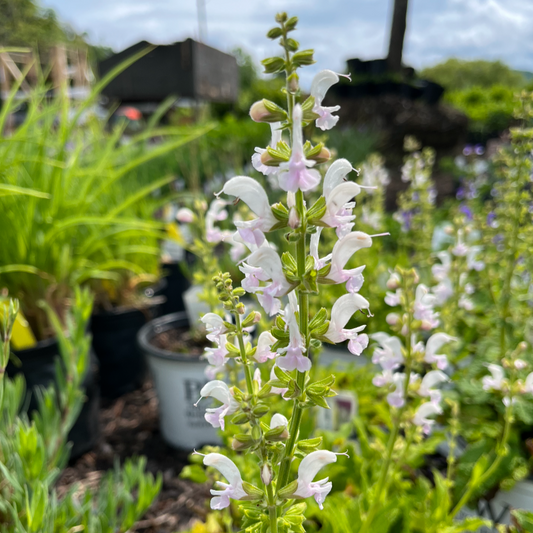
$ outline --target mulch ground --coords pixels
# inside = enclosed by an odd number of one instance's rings
[[[118,458],[122,461],[129,457],[143,455],[147,457],[147,470],[155,474],[161,472],[163,476],[163,487],[158,497],[140,522],[129,531],[143,533],[170,533],[190,528],[195,521],[204,517],[207,512],[206,501],[210,496],[208,486],[196,484],[180,478],[179,474],[183,467],[188,464],[187,453],[173,449],[164,442],[159,429],[158,406],[156,394],[151,382],[147,381],[141,389],[125,395],[111,403],[103,404],[100,410],[100,420],[101,432],[99,440],[95,448],[78,459],[66,469],[59,480],[58,489],[59,496],[74,484],[87,488],[97,487],[103,474],[114,467],[114,461]]]

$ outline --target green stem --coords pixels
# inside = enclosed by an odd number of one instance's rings
[[[268,500],[268,504],[270,523],[270,533],[278,533],[277,520],[277,508],[275,504],[275,499],[273,491],[272,485],[271,483],[266,486],[267,496]]]
[[[386,451],[385,460],[382,466],[378,480],[375,496],[366,518],[359,532],[364,533],[368,532],[377,511],[380,505],[384,489],[386,488],[389,470],[392,462],[392,458],[396,442],[399,435],[400,426],[403,414],[407,406],[407,395],[410,379],[412,364],[411,330],[412,326],[412,314],[410,310],[408,314],[407,332],[405,336],[406,348],[405,380],[404,385],[404,404],[400,409],[397,416],[390,435]],[[405,294],[409,294],[410,287],[406,287]],[[410,302],[406,302],[406,308],[410,309]]]
[[[278,490],[284,487],[287,483],[296,442],[298,437],[303,411],[298,398],[295,398],[294,402],[293,411],[289,427],[289,438],[286,444],[285,451],[280,467],[278,483]],[[300,218],[300,238],[297,243],[296,258],[299,278],[302,282],[305,274],[305,265],[307,253],[306,246],[306,235],[307,223],[303,196],[303,192],[300,189],[296,194],[296,205]],[[299,312],[299,327],[306,350],[305,355],[309,358],[308,320],[309,318],[309,294],[300,288],[298,288]],[[297,372],[297,384],[302,392],[305,387],[306,373]]]
[[[255,398],[253,388],[253,381],[252,372],[249,365],[246,357],[246,353],[241,322],[239,313],[235,312],[236,331],[236,335],[238,340],[240,353],[243,364],[246,381],[248,392],[252,397],[252,403],[255,403]]]
[[[511,425],[512,396],[509,399],[509,404],[506,409],[504,430],[501,441],[497,448],[497,456],[490,467],[485,472],[475,483],[470,482],[465,492],[450,514],[450,518],[453,519],[462,508],[467,504],[476,488],[480,486],[492,476],[499,466],[501,462],[508,452],[507,448],[507,444],[509,437]]]

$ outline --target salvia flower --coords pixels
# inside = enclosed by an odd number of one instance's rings
[[[279,164],[280,171],[278,177],[280,188],[285,191],[294,193],[299,190],[306,191],[312,190],[316,188],[320,182],[321,178],[320,173],[316,170],[310,168],[315,165],[315,161],[306,160],[303,147],[302,122],[302,110],[299,104],[294,107],[293,114],[293,139],[291,156],[288,162]]]
[[[316,126],[324,131],[331,129],[337,124],[339,117],[331,114],[341,108],[338,106],[326,107],[322,106],[322,102],[331,86],[339,82],[339,77],[336,73],[330,70],[323,70],[316,75],[313,79],[310,92],[315,100],[313,112],[320,116],[316,121]]]
[[[217,347],[207,347],[204,352],[203,356],[209,363],[210,367],[207,367],[206,372],[208,376],[213,376],[219,369],[223,368],[227,361],[228,350],[226,348],[226,341],[227,343],[226,335],[223,334],[218,336],[215,340]]]
[[[431,335],[426,343],[425,349],[424,362],[431,364],[436,364],[437,368],[441,370],[445,369],[448,365],[448,363],[446,355],[436,353],[443,345],[449,342],[458,340],[456,338],[442,332]]]
[[[247,245],[251,244],[255,247],[261,246],[265,242],[264,232],[268,232],[277,222],[272,212],[268,197],[263,187],[255,180],[246,176],[238,176],[229,180],[224,186],[222,192],[230,196],[234,196],[246,203],[251,210],[259,217],[250,221],[234,221],[242,241]]]
[[[333,248],[331,260],[331,269],[327,278],[337,283],[341,283],[346,282],[346,287],[349,292],[354,293],[359,291],[363,284],[364,280],[362,273],[365,266],[349,269],[344,268],[354,253],[364,248],[369,248],[372,244],[372,240],[366,233],[360,232],[352,232],[336,242]]]
[[[354,182],[346,181],[336,186],[332,191],[325,195],[326,205],[326,211],[321,221],[331,227],[336,228],[337,237],[341,238],[350,232],[354,224],[355,215],[353,215],[353,209],[356,205],[351,200],[360,193],[360,186]]]
[[[261,160],[262,154],[266,152],[266,149],[256,147],[254,155],[252,157],[252,164],[255,169],[260,172],[266,176],[276,174],[279,172],[279,168],[275,166],[269,166],[264,164]],[[278,142],[282,140],[281,122],[270,123],[271,131],[271,138],[270,147],[276,148]]]
[[[378,342],[378,347],[376,347],[373,354],[372,361],[375,364],[379,364],[384,371],[391,371],[399,367],[404,361],[404,357],[402,353],[402,344],[399,338],[394,336],[390,336],[385,333],[377,333],[370,336],[372,339]]]
[[[403,373],[394,373],[392,376],[392,384],[396,387],[395,391],[387,395],[387,401],[391,407],[400,408],[405,404],[405,397],[404,392],[406,375]]]
[[[226,333],[227,329],[224,323],[224,319],[217,314],[210,312],[202,316],[201,320],[204,324],[208,332],[206,336],[209,341],[219,343],[220,341],[219,339],[222,334]]]
[[[218,380],[213,380],[204,385],[200,392],[201,398],[211,397],[216,399],[222,403],[222,405],[216,408],[206,408],[205,420],[210,423],[215,428],[222,428],[224,431],[225,423],[225,417],[234,413],[239,409],[239,404],[233,397],[230,390],[225,382]]]
[[[277,314],[281,308],[281,303],[278,298],[288,293],[291,289],[291,285],[284,276],[282,266],[281,260],[275,250],[267,246],[263,246],[258,249],[249,256],[246,263],[241,264],[240,270],[246,275],[241,286],[248,292],[253,292],[258,293],[258,299],[265,311],[271,316]],[[271,279],[271,282],[263,287],[259,286],[259,281],[267,281]]]
[[[288,347],[281,348],[277,351],[285,356],[279,356],[276,363],[278,367],[288,371],[292,371],[296,369],[300,372],[306,372],[311,369],[312,364],[310,359],[304,355],[306,349],[300,332],[295,313],[296,311],[295,306],[290,299],[284,313],[285,322],[288,323],[290,338]]]
[[[337,454],[326,450],[320,450],[311,453],[304,458],[300,464],[298,471],[298,486],[294,494],[295,497],[306,498],[313,496],[318,504],[320,509],[323,509],[323,504],[326,497],[332,489],[332,484],[327,478],[314,482],[313,480],[321,468],[337,461]]]
[[[228,212],[224,209],[228,202],[218,199],[214,199],[211,203],[205,217],[206,231],[206,241],[213,243],[217,243],[224,240],[227,234],[215,226],[215,222],[222,221],[228,217]]]
[[[422,427],[423,431],[426,435],[431,432],[431,428],[435,421],[428,418],[429,416],[433,416],[442,413],[442,408],[438,405],[432,402],[426,402],[419,406],[419,407],[415,413],[413,420],[413,423],[418,426]]]
[[[442,396],[440,390],[435,389],[436,386],[449,381],[449,377],[440,370],[432,370],[426,374],[423,378],[419,388],[418,392],[421,396],[430,398],[431,402],[438,404],[440,403]]]
[[[181,208],[177,211],[176,216],[176,220],[181,223],[189,223],[193,222],[194,218],[194,213],[188,208]]]
[[[504,369],[500,365],[492,364],[488,364],[487,367],[492,376],[483,376],[482,382],[484,390],[502,390],[504,386],[505,382],[505,376]]]
[[[214,497],[211,500],[210,505],[213,510],[220,510],[230,506],[230,499],[239,500],[247,498],[247,494],[243,488],[243,483],[241,475],[235,463],[225,456],[218,453],[210,453],[204,456],[203,462],[205,466],[210,466],[216,468],[227,480],[229,484],[219,481],[216,482],[224,490],[219,490],[211,489],[211,493]]]
[[[260,334],[258,339],[257,344],[256,350],[253,357],[259,363],[264,363],[269,359],[273,359],[277,354],[271,351],[272,345],[277,341],[269,331],[265,331]]]
[[[435,312],[433,308],[437,301],[435,295],[430,293],[429,289],[425,285],[421,284],[417,286],[415,294],[414,311],[413,317],[422,322],[422,329],[429,330],[438,326],[439,322],[438,317],[438,313]]]
[[[349,351],[355,355],[360,355],[364,349],[368,346],[368,335],[358,333],[366,327],[362,326],[351,329],[345,329],[346,325],[355,312],[369,308],[369,302],[359,294],[353,294],[349,293],[344,295],[337,299],[332,308],[329,326],[325,336],[328,340],[335,344],[349,340],[348,347]]]

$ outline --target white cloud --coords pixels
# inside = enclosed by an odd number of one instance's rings
[[[260,2],[256,0],[206,0],[208,34],[207,43],[226,51],[238,46],[245,48],[257,61],[278,51],[277,45],[267,40],[264,33],[274,24],[273,19],[276,12],[287,9],[301,18],[297,37],[303,48],[315,48],[318,64],[308,69],[302,80],[308,82],[312,73],[323,67],[344,71],[346,58],[357,57],[368,59],[383,57],[388,47],[391,0],[330,0],[326,2],[315,0],[269,0]],[[405,62],[418,68],[449,57],[501,59],[516,68],[533,71],[533,41],[530,36],[533,25],[533,2],[529,0],[440,0],[434,3],[423,0],[411,0],[405,48]],[[56,9],[60,17],[70,23],[79,31],[86,31],[93,42],[107,45],[119,50],[143,39],[159,44],[177,41],[198,35],[196,0],[42,0],[45,5]]]

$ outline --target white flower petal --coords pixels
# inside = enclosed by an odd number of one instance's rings
[[[203,462],[205,466],[211,466],[217,469],[227,480],[232,486],[242,485],[242,478],[240,472],[234,462],[224,455],[217,453],[209,453],[204,457]]]
[[[279,413],[277,413],[272,416],[270,426],[271,429],[282,426],[286,427],[288,426],[288,422],[287,418],[283,415]]]
[[[323,70],[316,74],[312,82],[310,94],[314,97],[316,102],[320,105],[330,87],[339,81],[339,76],[334,72],[330,70]]]
[[[222,192],[228,195],[237,197],[247,204],[250,209],[261,219],[260,229],[267,231],[278,222],[272,213],[268,197],[263,187],[255,180],[246,176],[238,176],[229,180],[224,186]]]
[[[323,184],[323,194],[326,200],[328,199],[330,193],[339,185],[345,182],[346,175],[353,170],[351,163],[345,159],[338,159],[329,167],[326,173]]]
[[[304,458],[300,464],[298,471],[298,488],[295,494],[297,494],[301,487],[308,486],[313,480],[321,468],[329,464],[337,461],[337,455],[331,451],[325,450],[320,450],[311,453]]]

